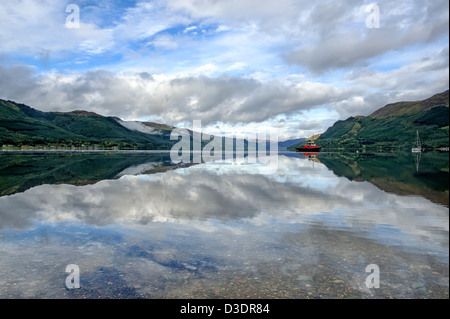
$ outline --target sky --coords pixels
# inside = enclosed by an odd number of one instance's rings
[[[323,132],[336,121],[359,115],[368,115],[388,103],[423,99],[449,89],[449,0],[381,1],[237,0],[129,0],[125,1],[63,0],[5,0],[0,2],[0,98],[26,104],[43,111],[89,110],[105,116],[116,116],[127,121],[151,121],[190,128],[194,120],[201,120],[203,129],[212,133],[277,129],[280,140],[310,136]]]

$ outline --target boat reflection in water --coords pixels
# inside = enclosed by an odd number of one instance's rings
[[[316,152],[302,152],[301,154],[307,159],[313,163],[313,167],[314,166],[314,162],[319,163],[320,163],[320,160],[316,157],[320,154]]]

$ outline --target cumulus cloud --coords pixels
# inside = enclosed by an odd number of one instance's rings
[[[39,74],[29,67],[23,66],[0,66],[0,94],[2,98],[24,103],[44,111],[61,111],[88,110],[107,116],[117,116],[125,120],[136,120],[147,118],[171,125],[188,124],[195,120],[201,120],[204,125],[214,125],[214,123],[227,123],[227,127],[244,124],[251,128],[259,123],[267,127],[278,127],[280,131],[279,135],[282,140],[322,132],[337,119],[333,112],[337,112],[341,118],[358,115],[368,115],[386,104],[399,101],[423,99],[448,88],[449,83],[447,75],[443,75],[440,68],[434,71],[430,70],[435,64],[448,65],[448,58],[437,59],[445,49],[434,58],[411,64],[397,70],[385,72],[369,71],[363,68],[347,73],[347,82],[353,84],[348,88],[339,88],[333,85],[307,81],[295,83],[279,80],[262,81],[250,78],[227,76],[214,77],[181,75],[159,75],[143,72],[136,74],[118,74],[104,70],[90,71],[65,75],[57,73]],[[306,111],[328,109],[331,114],[323,115],[306,116]],[[279,123],[280,115],[290,122],[280,127]],[[370,91],[377,87],[380,91]]]
[[[330,85],[312,82],[305,82],[294,85],[277,81],[261,82],[254,79],[226,76],[212,78],[204,76],[172,76],[140,74],[122,75],[103,70],[91,71],[79,74],[65,75],[54,73],[39,75],[29,68],[21,66],[7,67],[0,67],[0,92],[4,98],[19,101],[45,111],[71,111],[75,109],[84,109],[111,116],[118,116],[126,120],[152,116],[156,116],[169,124],[175,124],[182,121],[202,120],[205,124],[217,122],[261,122],[272,118],[281,113],[287,114],[322,106],[323,104],[341,100],[351,96],[351,91],[338,89]]]
[[[409,46],[429,43],[448,35],[448,1],[433,2],[433,4],[413,5],[399,5],[381,1],[377,3],[380,9],[380,19],[382,23],[380,28],[371,29],[365,26],[365,20],[369,14],[363,10],[368,5],[357,1],[347,1],[338,5],[327,2],[318,4],[311,13],[309,21],[313,26],[317,26],[316,36],[307,44],[302,43],[300,47],[284,55],[285,60],[289,63],[299,64],[317,73],[356,66],[367,65],[372,58],[381,56],[393,50],[400,50]],[[307,29],[314,33],[314,27]]]
[[[337,111],[341,119],[354,115],[366,115],[388,103],[399,101],[425,98],[448,89],[448,1],[379,1],[381,25],[379,29],[368,29],[364,24],[369,13],[364,10],[371,1],[352,0],[341,2],[324,0],[318,2],[291,0],[236,0],[224,1],[192,0],[117,2],[111,0],[98,2],[80,1],[81,17],[80,29],[69,29],[65,27],[67,1],[46,0],[40,1],[25,0],[17,2],[7,1],[0,6],[0,41],[0,98],[12,99],[46,111],[66,111],[84,109],[106,115],[119,116],[126,120],[150,118],[173,125],[198,119],[206,123],[271,123],[276,127],[279,115],[297,122],[284,126],[295,134],[294,127],[312,128],[313,121],[301,119],[302,111],[316,109],[329,110],[328,121]],[[322,131],[325,122],[321,121],[316,132]]]
[[[26,0],[21,1],[3,1],[0,7],[0,18],[2,22],[2,27],[0,30],[0,38],[2,42],[0,52],[9,54],[13,54],[17,57],[39,57],[44,51],[47,57],[63,58],[73,54],[74,52],[88,54],[98,54],[112,48],[114,42],[111,28],[101,28],[95,24],[82,19],[80,19],[80,28],[68,28],[66,25],[66,20],[69,14],[65,12],[67,6],[70,1],[47,0],[40,1]]]

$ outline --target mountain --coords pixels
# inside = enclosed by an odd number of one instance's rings
[[[66,146],[93,146],[146,149],[170,149],[176,141],[170,141],[170,133],[173,128],[166,125],[147,122],[126,122],[114,117],[107,117],[91,112],[84,111],[62,112],[42,112],[26,105],[0,99],[0,145],[7,145],[20,146],[24,145],[35,146],[47,146],[51,145]],[[138,129],[140,124],[142,129]],[[147,131],[142,128],[146,127]]]
[[[449,90],[435,95],[427,99],[422,101],[408,102],[400,102],[389,104],[379,109],[371,114],[370,117],[377,119],[386,119],[393,118],[397,116],[408,115],[412,115],[421,112],[428,111],[437,106],[443,105],[449,107]]]
[[[421,101],[407,102],[400,102],[386,105],[368,116],[359,116],[351,117],[343,121],[338,121],[317,139],[316,143],[326,149],[346,149],[383,148],[410,149],[415,143],[417,130],[419,132],[423,147],[428,148],[448,147],[449,143],[449,92],[448,90]]]
[[[0,145],[18,147],[24,146],[39,147],[87,147],[154,150],[170,150],[179,140],[171,140],[170,136],[175,127],[152,122],[124,121],[117,117],[107,117],[91,112],[79,110],[70,112],[43,112],[26,105],[0,99]],[[234,151],[240,145],[247,151],[249,143],[246,139],[228,138],[215,136],[214,140],[222,140],[222,150],[225,150],[226,142],[232,142]],[[187,129],[186,131],[189,136],[191,150],[193,147],[194,131]],[[202,150],[211,141],[201,139],[200,146]]]

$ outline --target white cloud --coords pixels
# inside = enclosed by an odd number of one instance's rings
[[[194,30],[198,29],[198,27],[196,26],[189,26],[191,27],[186,27],[183,31],[183,33],[187,33]]]
[[[145,78],[138,74],[116,74],[102,70],[77,74],[65,75],[54,73],[39,76],[23,66],[13,68],[1,68],[0,73],[9,80],[0,82],[4,90],[4,98],[18,100],[43,110],[49,111],[53,110],[66,111],[81,107],[105,115],[115,115],[125,119],[133,119],[154,115],[171,124],[181,121],[203,120],[206,124],[219,121],[242,122],[257,122],[269,119],[281,113],[290,113],[317,107],[343,98],[350,93],[325,84],[308,82],[295,85],[287,85],[279,81],[260,82],[256,80],[225,76],[220,76],[215,78],[200,76],[155,75],[150,78]],[[199,73],[216,71],[214,65],[205,65]],[[18,90],[18,83],[26,86]],[[191,102],[194,95],[196,103]]]
[[[67,28],[65,24],[68,13],[64,12],[68,1],[45,0],[43,1],[24,0],[22,1],[3,1],[0,7],[0,19],[2,22],[2,27],[0,30],[0,38],[2,42],[0,52],[10,54],[21,56],[28,56],[44,50],[51,56],[57,56],[73,54],[73,51],[94,54],[105,51],[113,46],[112,34],[110,29],[102,29],[93,24],[80,22],[80,28]]]
[[[65,111],[82,108],[102,114],[118,116],[131,120],[150,117],[172,124],[199,119],[211,124],[217,122],[235,124],[270,123],[277,126],[280,116],[293,122],[286,126],[285,136],[293,134],[294,127],[306,129],[298,132],[307,134],[317,120],[303,120],[299,117],[306,110],[319,109],[327,114],[318,130],[338,113],[341,118],[360,114],[364,115],[397,99],[425,98],[448,88],[448,2],[439,0],[432,2],[412,1],[396,2],[380,0],[381,25],[380,29],[366,29],[364,7],[371,1],[351,0],[339,3],[324,0],[318,2],[291,0],[246,0],[212,1],[205,0],[139,1],[128,7],[121,3],[110,1],[95,3],[80,2],[81,26],[78,30],[65,28],[67,1],[40,0],[5,1],[0,6],[1,38],[0,57],[0,98],[14,99],[40,109]],[[152,73],[149,78],[140,75]]]
[[[362,16],[361,11],[366,5],[353,1],[349,1],[340,6],[329,2],[318,4],[312,12],[309,20],[312,25],[317,27],[317,34],[311,41],[306,43],[302,42],[299,47],[284,56],[287,62],[301,65],[315,72],[323,72],[334,69],[338,69],[369,64],[371,58],[380,57],[393,50],[399,51],[414,45],[431,43],[440,38],[448,36],[448,1],[440,1],[428,6],[428,3],[421,5],[418,2],[414,4],[396,3],[385,1],[381,1],[377,3],[380,8],[380,18],[383,25],[377,29],[370,29],[365,26],[365,17]],[[307,30],[314,34],[313,26]]]

